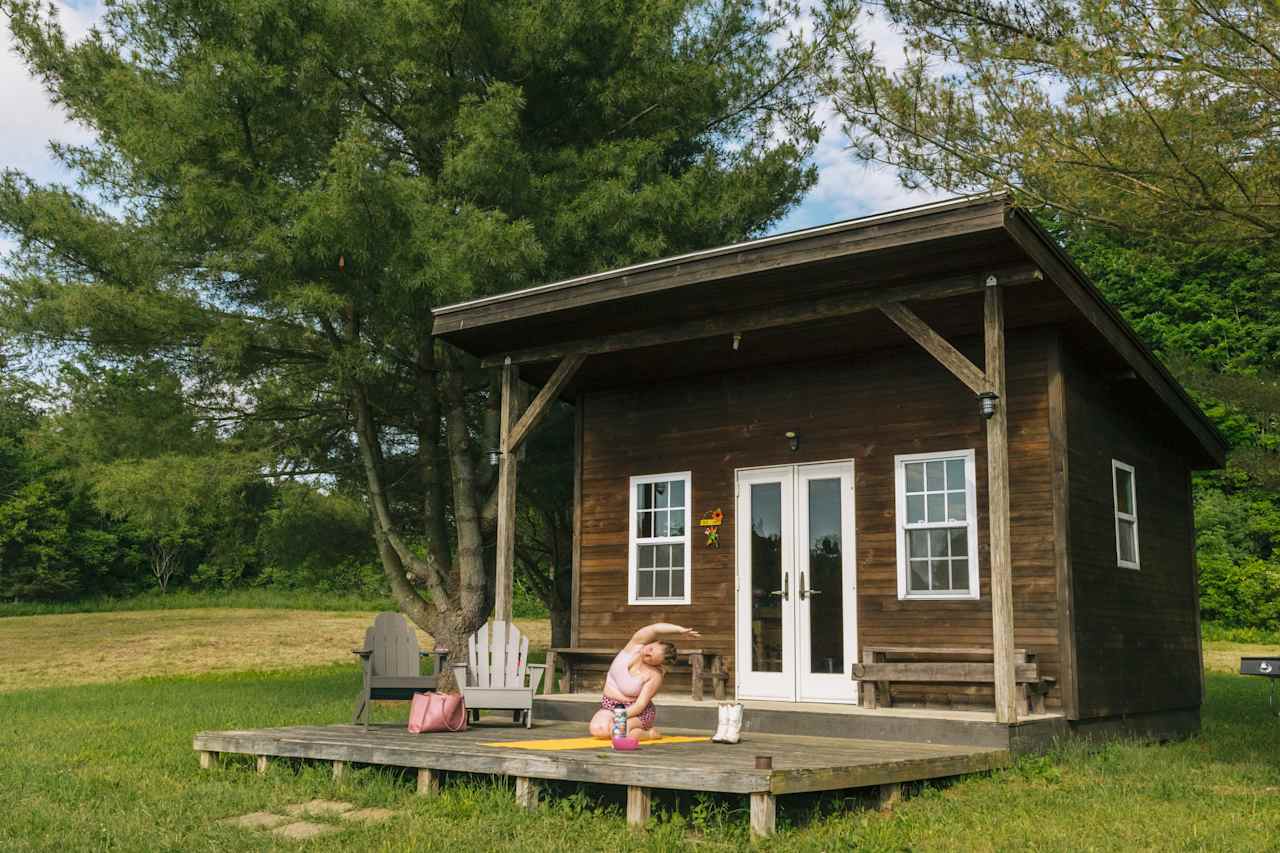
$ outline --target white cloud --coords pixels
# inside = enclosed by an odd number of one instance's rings
[[[5,131],[0,137],[0,165],[18,169],[40,181],[65,180],[70,178],[49,153],[49,140],[71,143],[84,143],[92,138],[87,129],[70,121],[64,111],[52,104],[41,83],[32,77],[14,48],[14,38],[6,21],[0,33],[0,114],[5,117]],[[60,1],[55,4],[65,33],[73,40],[81,38],[102,14],[102,7],[98,2],[70,3]]]

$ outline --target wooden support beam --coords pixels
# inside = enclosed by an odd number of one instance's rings
[[[553,401],[558,397],[566,384],[570,381],[585,359],[586,355],[572,354],[563,358],[556,369],[534,398],[512,429],[508,442],[510,450],[518,449],[531,431],[544,417]]]
[[[526,349],[483,359],[482,366],[499,367],[509,359],[514,365],[559,360],[571,354],[600,354],[765,329],[836,318],[875,309],[882,304],[927,299],[937,299],[983,291],[988,274],[996,276],[1004,287],[1041,281],[1041,272],[1035,266],[1021,265],[995,270],[989,273],[952,276],[926,282],[888,287],[865,287],[853,292],[813,300],[790,306],[719,314],[698,320]]]
[[[270,757],[266,755],[257,755],[255,758],[256,770],[258,774],[264,774],[268,771],[270,764]]]
[[[218,765],[219,753],[211,751],[201,750],[198,752],[199,758],[199,765],[201,770],[209,770],[216,769]]]
[[[516,522],[516,498],[518,458],[510,443],[510,437],[518,416],[517,385],[519,378],[519,368],[508,362],[502,368],[500,409],[501,413],[499,474],[497,510],[495,601],[495,621],[511,622],[512,610],[514,555]]]
[[[776,798],[774,794],[767,792],[756,792],[750,794],[750,826],[752,836],[758,838],[771,837],[776,831]]]
[[[417,775],[417,795],[427,798],[432,798],[438,796],[440,792],[440,772],[429,768],[419,768]]]
[[[1068,719],[1079,719],[1078,688],[1077,684],[1078,658],[1075,625],[1074,589],[1071,553],[1067,395],[1063,343],[1061,336],[1055,336],[1049,346],[1048,383],[1049,443],[1053,503],[1052,507],[1059,657],[1058,678],[1062,708]]]
[[[900,303],[887,303],[879,306],[882,313],[892,321],[976,394],[989,390],[987,378],[981,370],[910,309]]]
[[[583,450],[585,407],[586,397],[579,393],[575,402],[575,423],[573,456],[574,462],[573,476],[574,496],[572,524],[571,557],[571,597],[570,608],[571,630],[571,645],[577,647],[580,643],[580,612],[582,569],[582,538]]]
[[[536,781],[529,777],[515,777],[515,797],[517,806],[523,809],[531,810],[537,808],[539,795],[538,787]]]
[[[991,388],[998,397],[994,413],[986,422],[988,480],[991,599],[993,631],[994,697],[997,722],[1011,724],[1017,722],[1017,683],[1015,677],[1015,657],[1010,534],[1009,470],[1007,424],[1008,399],[1006,385],[1003,293],[999,284],[986,288],[984,306],[985,372]]]
[[[643,829],[649,820],[651,813],[651,803],[652,791],[649,787],[635,786],[627,786],[627,822],[629,827],[633,829]]]
[[[332,762],[332,774],[335,782],[342,782],[348,774],[349,770],[349,763],[345,761],[340,761],[336,760]]]

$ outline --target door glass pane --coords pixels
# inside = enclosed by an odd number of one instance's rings
[[[842,554],[843,550],[841,516],[841,479],[808,480],[808,572],[806,580],[810,593],[808,600],[810,655],[810,670],[815,673],[843,673],[845,668],[844,649]]]
[[[758,672],[781,672],[783,668],[782,597],[773,592],[782,589],[782,551],[781,530],[782,512],[780,483],[761,483],[750,486],[751,528],[750,555],[752,670]]]

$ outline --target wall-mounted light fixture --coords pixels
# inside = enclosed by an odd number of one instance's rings
[[[979,394],[978,398],[980,405],[980,412],[984,419],[989,419],[994,416],[999,398],[997,394],[991,391],[986,391]]]
[[[735,352],[739,350],[742,338],[741,333],[734,333],[732,337],[732,348]]]
[[[497,467],[500,463],[503,454],[501,450],[495,448],[489,450],[488,453],[489,464],[493,467]]]
[[[789,443],[790,449],[793,452],[797,451],[799,446],[799,435],[794,431],[787,431],[783,436],[788,439]]]

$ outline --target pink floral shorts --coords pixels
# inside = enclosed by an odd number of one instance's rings
[[[646,730],[652,729],[656,720],[656,707],[651,701],[643,712],[637,718],[642,728]],[[611,712],[616,708],[623,707],[627,707],[627,703],[619,701],[605,695],[602,699],[600,708]]]

